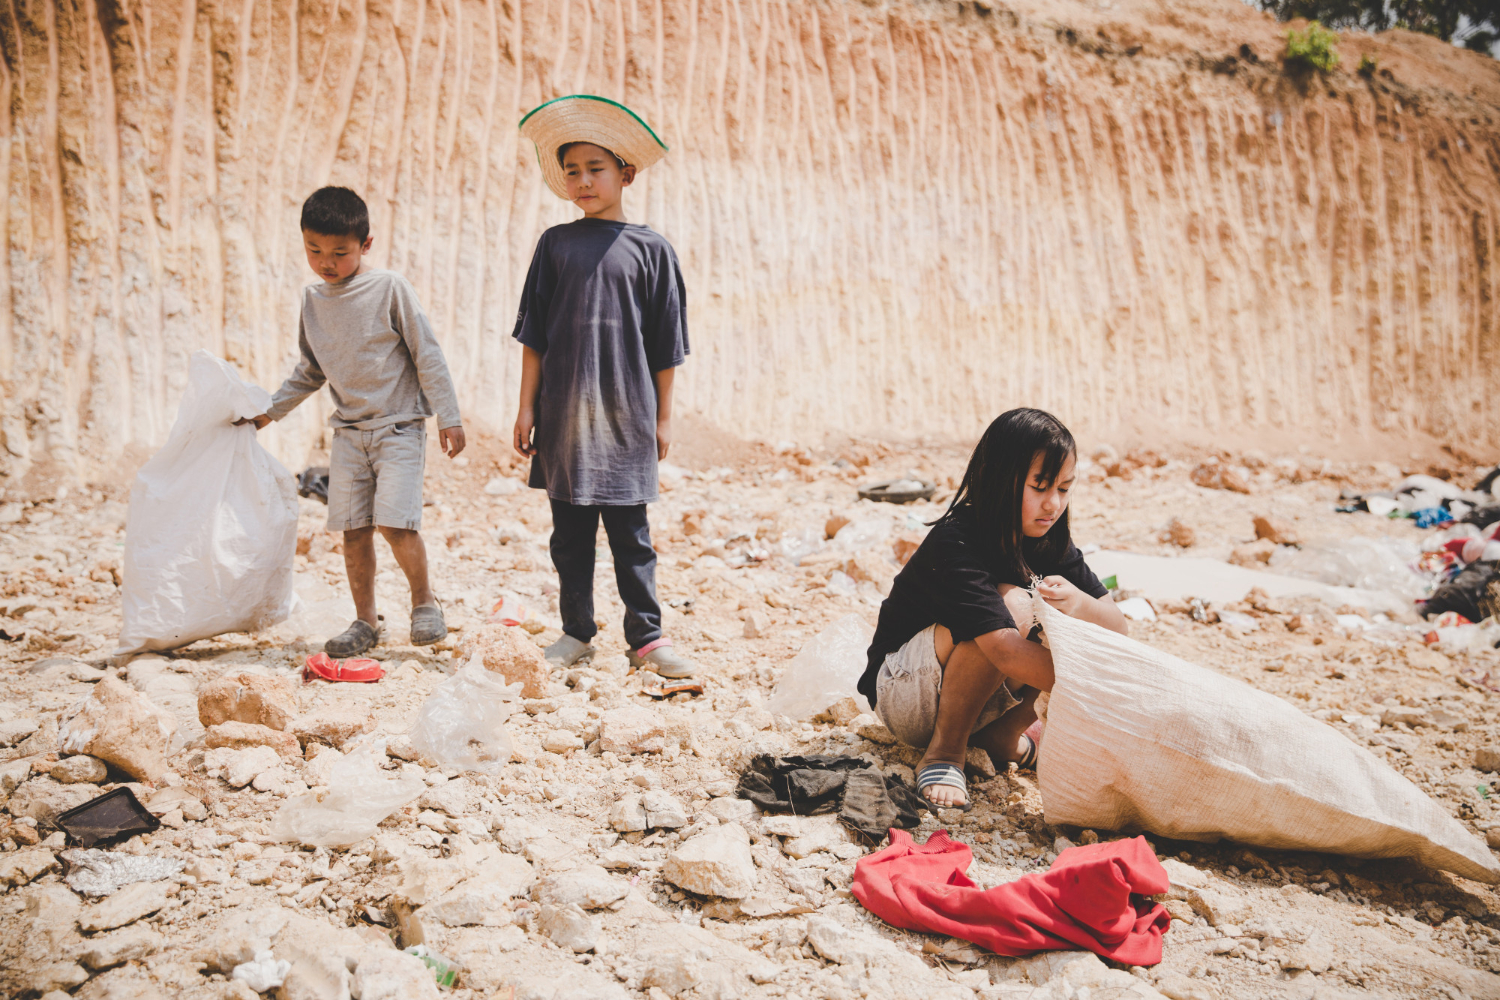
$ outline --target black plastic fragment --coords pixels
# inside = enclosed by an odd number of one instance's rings
[[[58,815],[55,821],[56,826],[65,832],[72,841],[85,849],[107,840],[155,831],[161,826],[160,821],[147,810],[129,787],[121,787]]]

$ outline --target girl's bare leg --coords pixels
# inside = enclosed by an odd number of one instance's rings
[[[1020,740],[1025,731],[1037,718],[1035,704],[1040,692],[1035,688],[1023,687],[1018,691],[1012,692],[1022,700],[998,719],[971,735],[969,744],[986,750],[997,769],[1003,769],[1009,762],[1021,760]]]

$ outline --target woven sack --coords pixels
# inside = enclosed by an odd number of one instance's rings
[[[1175,839],[1212,842],[1221,838],[1267,848],[1308,850],[1371,858],[1412,857],[1428,866],[1487,883],[1500,883],[1500,864],[1490,850],[1442,807],[1372,753],[1278,698],[1088,622],[1072,618],[1036,599],[1035,605],[1052,653],[1056,678],[1048,703],[1038,771],[1047,822],[1099,829],[1150,832]]]

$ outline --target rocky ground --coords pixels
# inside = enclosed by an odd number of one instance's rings
[[[1164,962],[1154,968],[1112,968],[1083,952],[1008,960],[954,939],[896,931],[863,911],[848,889],[863,849],[829,818],[764,817],[733,793],[736,779],[755,752],[860,754],[907,778],[916,756],[847,704],[811,722],[775,715],[769,706],[793,656],[825,627],[850,613],[873,623],[881,593],[952,487],[966,456],[951,446],[901,450],[865,441],[815,453],[789,446],[741,451],[730,464],[665,470],[663,500],[651,509],[668,631],[702,666],[702,690],[654,699],[655,675],[628,674],[606,548],[601,545],[598,655],[573,671],[538,672],[534,650],[558,635],[545,498],[522,487],[514,460],[484,441],[455,465],[432,460],[425,538],[454,635],[436,648],[405,647],[404,582],[387,557],[378,588],[391,631],[379,684],[299,684],[302,661],[349,618],[338,539],[322,532],[323,507],[304,499],[296,570],[303,607],[268,635],[225,635],[169,654],[114,658],[127,496],[117,490],[1,504],[0,780],[1,992],[17,997],[185,997],[380,998],[436,996],[431,973],[395,947],[420,943],[460,967],[451,996],[539,1000],[614,998],[1167,998],[1500,997],[1500,898],[1488,887],[1412,864],[1150,839],[1173,876]],[[1495,748],[1500,745],[1500,653],[1438,651],[1396,626],[1350,627],[1351,608],[1254,594],[1195,616],[1189,602],[1156,600],[1157,621],[1133,623],[1135,637],[1278,695],[1381,755],[1482,837],[1499,846]],[[1408,522],[1332,512],[1340,489],[1389,487],[1406,469],[1287,457],[1099,452],[1074,495],[1074,534],[1080,545],[1261,563],[1283,542],[1370,536],[1428,539]],[[925,815],[918,839],[941,827],[975,849],[975,880],[990,886],[1045,868],[1064,845],[1112,834],[1048,826],[1034,775],[973,765],[973,811]],[[487,774],[440,765],[407,736],[422,706],[476,650],[528,687],[508,703],[510,754]],[[107,848],[155,877],[100,896],[77,891],[91,858],[70,854],[51,817],[121,783],[131,785],[163,826]],[[910,475],[939,483],[937,502],[900,507],[857,501],[858,485]],[[293,813],[305,824],[323,814],[353,829],[351,847],[313,847],[281,839]],[[409,802],[377,825],[357,830],[358,813],[385,792]],[[524,632],[484,624],[502,595],[526,607]]]

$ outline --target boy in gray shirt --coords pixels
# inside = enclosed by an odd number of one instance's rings
[[[436,643],[448,634],[442,613],[430,585],[425,547],[420,534],[427,417],[437,415],[441,448],[451,460],[463,450],[465,441],[454,387],[443,355],[411,285],[396,272],[364,267],[363,258],[372,246],[367,206],[355,192],[343,187],[323,187],[305,201],[300,219],[307,261],[323,282],[304,287],[299,332],[300,359],[293,373],[276,392],[266,413],[252,419],[258,429],[283,417],[326,383],[335,402],[328,496],[328,530],[344,532],[344,557],[357,617],[344,633],[325,642],[325,652],[337,659],[361,654],[384,639],[383,617],[375,613],[375,529],[385,537],[408,580],[412,597],[411,641],[415,646]]]

